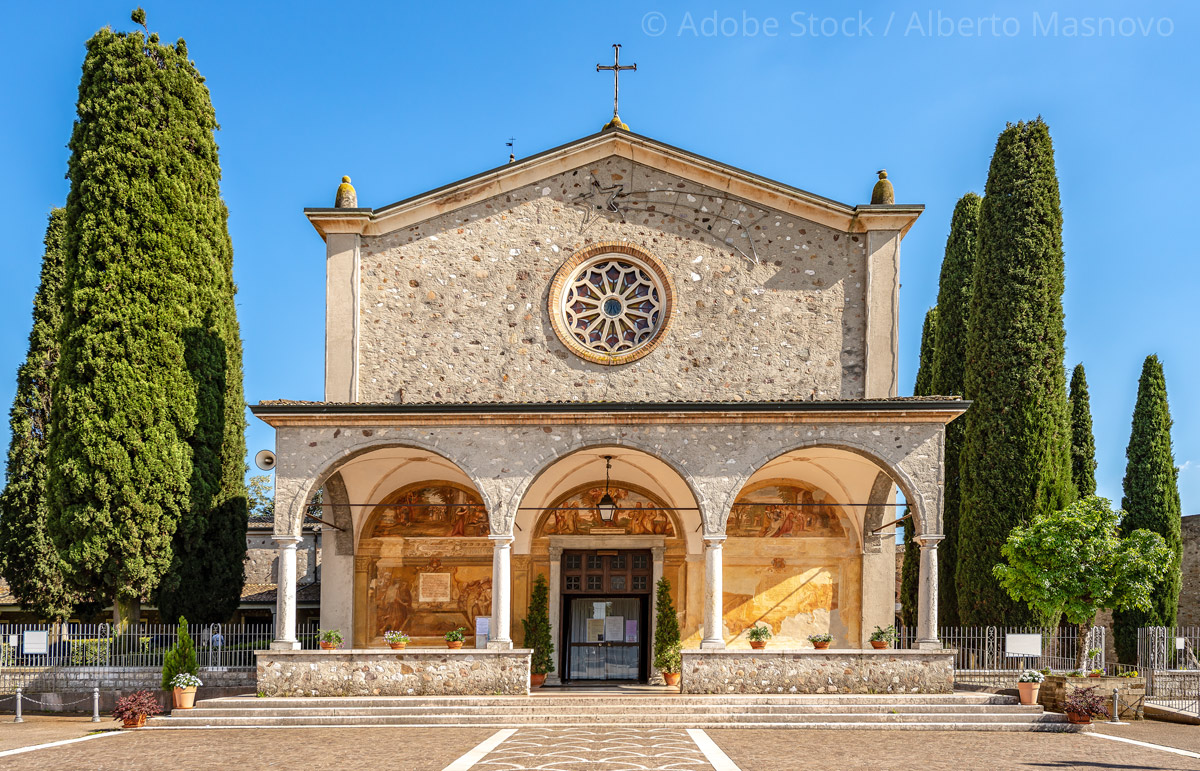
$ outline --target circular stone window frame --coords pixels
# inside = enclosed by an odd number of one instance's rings
[[[576,252],[560,266],[551,283],[548,295],[548,310],[552,329],[563,344],[578,357],[594,363],[611,366],[627,364],[642,358],[654,351],[666,336],[673,318],[674,302],[673,284],[663,264],[646,250],[625,242],[607,241],[588,246]],[[568,287],[583,266],[606,256],[624,257],[645,269],[657,280],[662,295],[661,318],[658,328],[650,340],[633,350],[625,353],[609,354],[591,349],[577,340],[568,327],[562,303]]]

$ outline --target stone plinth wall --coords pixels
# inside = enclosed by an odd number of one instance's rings
[[[0,670],[0,693],[11,694],[19,687],[27,693],[87,693],[98,687],[103,691],[157,690],[161,687],[162,667],[6,667]],[[200,669],[198,675],[206,687],[222,687],[248,689],[254,687],[254,671],[249,668]]]
[[[1156,697],[1181,699],[1188,698],[1195,698],[1195,694],[1200,693],[1200,671],[1190,670],[1154,670],[1154,692]]]
[[[417,648],[398,651],[387,649],[356,649],[332,651],[257,651],[257,691],[267,696],[330,696],[529,695],[531,650],[510,650]]]
[[[1077,689],[1096,686],[1098,693],[1104,698],[1106,707],[1111,709],[1112,690],[1117,689],[1120,706],[1119,720],[1142,720],[1143,716],[1146,682],[1144,678],[1097,677],[1068,677],[1061,675],[1048,675],[1039,690],[1038,701],[1044,708],[1051,711],[1062,712],[1068,693]]]
[[[951,693],[954,685],[954,650],[919,651],[915,650],[860,650],[769,649],[760,651],[732,650],[687,650],[683,651],[682,693],[793,693],[812,694],[835,693]]]

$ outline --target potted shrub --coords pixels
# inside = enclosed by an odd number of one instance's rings
[[[1102,669],[1096,668],[1089,672],[1088,676],[1092,678],[1097,678],[1102,677],[1104,673]]]
[[[161,684],[162,689],[172,692],[172,708],[189,708],[194,703],[195,689],[190,692],[188,705],[185,707],[181,698],[184,691],[175,687],[174,682],[177,676],[182,674],[197,676],[199,667],[195,647],[189,634],[186,620],[181,616],[177,630],[177,638],[175,644],[165,652]]]
[[[755,625],[748,630],[747,636],[753,649],[761,649],[765,648],[767,642],[772,636],[770,628],[766,626]]]
[[[1040,684],[1044,681],[1045,677],[1041,672],[1027,669],[1022,673],[1018,679],[1018,687],[1021,705],[1035,705],[1038,701],[1038,696],[1040,688]]]
[[[410,640],[409,636],[401,631],[390,630],[385,632],[383,636],[386,643],[394,650],[400,650],[404,649]]]
[[[464,635],[465,628],[459,627],[448,632],[443,636],[449,649],[462,649],[465,637]]]
[[[670,594],[670,581],[663,577],[658,583],[656,589],[656,623],[654,641],[654,665],[662,674],[667,685],[674,686],[679,684],[682,665],[682,650],[678,618]]]
[[[174,709],[193,709],[197,688],[203,684],[198,676],[187,673],[179,673],[173,677],[171,683]]]
[[[1066,677],[1083,677],[1084,673],[1080,670],[1073,670],[1067,673],[1066,672]]]
[[[827,633],[808,635],[808,641],[813,644],[815,649],[828,649],[832,641],[832,636]]]
[[[888,648],[890,644],[894,642],[896,635],[895,629],[893,625],[889,625],[889,627],[883,628],[876,626],[874,631],[870,635],[869,640],[873,648],[878,649],[884,649]]]
[[[1140,676],[1138,670],[1128,670],[1118,674],[1117,677],[1126,678],[1136,678]]]
[[[318,630],[318,638],[321,650],[332,650],[341,646],[344,640],[340,630],[333,629],[331,630]]]
[[[537,575],[532,591],[528,614],[522,622],[524,634],[524,645],[532,650],[530,682],[532,687],[541,687],[544,683],[547,674],[555,671],[554,656],[555,649],[551,634],[549,618],[549,595],[547,578],[542,574]]]
[[[1104,703],[1104,697],[1096,692],[1097,686],[1075,688],[1067,695],[1064,708],[1070,722],[1074,724],[1090,724],[1092,717],[1106,716],[1108,713]]]
[[[122,721],[125,728],[139,728],[145,725],[147,717],[157,715],[163,711],[155,695],[146,690],[139,690],[117,700],[115,707],[112,713],[114,720]]]

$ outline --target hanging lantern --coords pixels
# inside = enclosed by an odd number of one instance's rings
[[[609,489],[609,474],[611,467],[611,461],[613,456],[603,456],[606,461],[606,481],[604,494],[598,504],[600,515],[603,522],[608,523],[613,521],[618,506]]]

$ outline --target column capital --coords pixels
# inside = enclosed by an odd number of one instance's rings
[[[514,536],[511,534],[493,534],[488,536],[495,546],[499,548],[510,547],[514,540]]]
[[[551,545],[548,549],[549,558],[551,562],[556,562],[561,561],[563,551],[563,547],[558,545]]]
[[[665,546],[661,545],[651,546],[652,556],[655,561],[662,561],[665,556]]]
[[[720,548],[727,537],[725,534],[718,534],[714,535],[704,535],[703,540],[706,547],[713,548]]]
[[[936,548],[939,541],[945,540],[945,535],[941,534],[931,534],[929,535],[914,535],[914,540],[916,540],[920,548]]]
[[[295,548],[301,542],[302,538],[301,536],[286,535],[274,535],[273,540],[278,544],[280,548]]]

